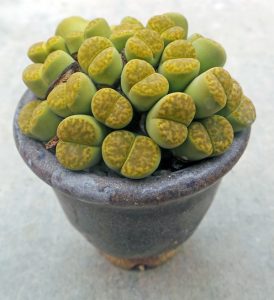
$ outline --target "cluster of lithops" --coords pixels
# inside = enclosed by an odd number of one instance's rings
[[[48,144],[54,140],[57,159],[62,166],[71,170],[84,170],[95,167],[100,161],[116,173],[129,178],[138,179],[151,175],[159,166],[162,156],[190,162],[219,155],[227,151],[233,142],[234,134],[251,125],[255,119],[255,109],[252,103],[243,93],[241,86],[223,67],[226,60],[225,50],[219,43],[196,33],[188,37],[188,24],[186,18],[178,13],[168,13],[151,17],[145,26],[138,20],[132,17],[125,17],[118,25],[110,26],[104,18],[98,18],[90,21],[79,17],[70,17],[61,21],[56,30],[55,35],[44,42],[37,43],[30,47],[28,54],[33,63],[25,68],[22,79],[34,95],[34,99],[23,107],[18,118],[19,126],[23,134]]]

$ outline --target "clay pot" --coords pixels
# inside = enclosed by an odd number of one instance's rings
[[[21,134],[17,122],[18,113],[23,105],[35,97],[28,90],[21,99],[16,111],[14,121],[14,137],[18,151],[30,169],[45,182],[52,187],[68,219],[77,230],[114,264],[129,269],[137,267],[156,266],[173,256],[176,248],[191,236],[203,218],[213,200],[214,196],[222,178],[237,162],[245,150],[250,134],[250,129],[237,133],[231,149],[221,156],[204,160],[177,171],[153,176],[140,180],[132,180],[104,173],[97,170],[89,172],[74,172],[64,169],[57,161],[53,153],[45,149],[44,145]]]

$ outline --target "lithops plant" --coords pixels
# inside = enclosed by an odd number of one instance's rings
[[[56,85],[54,89],[50,92],[47,98],[50,109],[56,114],[62,117],[66,117],[75,114],[91,114],[91,101],[96,91],[96,87],[87,75],[81,72],[75,72],[68,78],[67,82]]]
[[[131,132],[122,130],[120,131],[114,131],[105,138],[102,147],[102,153],[104,161],[109,168],[128,178],[139,179],[146,177],[153,173],[157,168],[161,159],[161,152],[159,147],[153,140],[148,137],[140,135],[136,135]]]
[[[200,73],[202,73],[211,68],[216,67],[223,67],[226,61],[226,53],[224,48],[217,42],[211,39],[203,37],[203,36],[199,34],[195,34],[189,38],[189,41],[191,41],[194,48],[195,48],[196,52],[197,58],[200,62]]]
[[[109,127],[115,129],[120,129],[125,127],[131,122],[133,115],[133,110],[131,105],[129,101],[123,96],[118,92],[113,89],[109,88],[103,88],[96,92],[92,99],[91,106],[93,116],[100,122]]]
[[[35,63],[43,63],[48,55],[49,53],[49,51],[47,47],[46,42],[42,41],[40,42],[38,42],[30,46],[30,47],[28,50],[27,54],[31,61],[32,61]]]
[[[182,144],[185,140],[187,136],[187,128],[193,119],[195,114],[195,110],[196,110],[194,102],[190,96],[184,93],[176,92],[167,95],[157,102],[149,112],[146,119],[146,129],[149,135],[157,144],[163,148],[170,149],[177,147]]]
[[[125,46],[125,54],[128,61],[132,59],[140,59],[144,60],[148,62],[153,66],[157,66],[164,48],[164,44],[162,39],[158,33],[152,30],[148,29],[143,29],[137,31],[134,36],[128,39]]]
[[[172,150],[173,154],[180,159],[193,161],[202,159],[207,157],[220,155],[229,149],[233,141],[234,136],[233,129],[229,121],[228,121],[223,117],[218,115],[214,115],[199,121],[201,122],[196,121],[191,124],[188,129],[188,135],[185,143],[178,147]]]
[[[234,134],[250,126],[255,121],[256,113],[255,108],[250,99],[246,97],[239,83],[222,67],[226,60],[225,50],[220,44],[197,33],[187,38],[188,30],[188,23],[185,17],[178,13],[167,13],[149,18],[145,28],[137,18],[127,16],[118,25],[110,26],[105,18],[97,18],[90,20],[75,16],[64,19],[58,25],[54,35],[45,41],[34,44],[28,49],[28,56],[34,63],[24,68],[23,81],[36,96],[22,108],[18,118],[18,124],[23,134],[44,143],[46,148],[56,147],[55,153],[58,161],[64,168],[75,171],[92,171],[100,163],[100,168],[109,168],[119,175],[132,179],[142,179],[148,176],[161,174],[161,167],[173,171],[175,164],[183,168],[192,162],[220,155],[227,151],[233,142]],[[112,171],[107,176],[114,176]],[[154,172],[159,169],[159,173]]]
[[[31,46],[30,47],[27,54],[30,59],[31,60],[35,63],[44,63],[47,57],[50,53],[55,51],[57,50],[61,50],[68,53],[68,49],[65,41],[63,37],[59,36],[52,36],[45,42],[40,42],[36,43]]]
[[[59,78],[61,74],[75,62],[73,58],[67,53],[61,50],[56,50],[48,55],[46,59],[43,64],[39,63],[35,63],[28,66],[24,69],[22,78],[24,82],[31,91],[39,98],[44,99],[46,96],[50,86],[55,81]]]
[[[73,58],[68,54],[65,52],[61,50],[57,50],[49,54],[44,63],[43,66],[42,74],[44,79],[48,84],[49,85],[59,77],[63,71],[67,68],[73,63],[75,62]]]
[[[190,81],[196,77],[199,73],[200,67],[200,62],[196,58],[196,53],[195,49],[189,41],[183,40],[177,40],[172,42],[166,46],[163,52],[161,59],[160,65],[158,69],[158,72],[166,77],[169,82],[169,92],[183,91]]]
[[[121,86],[123,91],[129,99],[135,108],[139,111],[146,111],[150,109],[158,100],[168,93],[169,85],[167,80],[164,76],[160,74],[155,72],[154,68],[148,63],[143,60],[135,59],[128,62],[124,67],[121,77]]]
[[[166,45],[171,42],[175,40],[184,39],[187,37],[188,29],[188,23],[185,17],[182,15],[178,13],[166,13],[164,14],[155,16],[148,20],[147,27],[159,33],[165,44]]]
[[[127,40],[131,37],[139,30],[143,29],[144,27],[141,22],[136,19],[132,17],[126,17],[124,18],[123,18],[120,24],[115,26],[113,26],[111,35],[109,37],[112,42],[118,51],[121,52],[125,47]]]
[[[63,37],[66,43],[69,53],[73,55],[77,53],[79,49],[80,46],[84,40],[84,33],[85,29],[89,22],[89,21],[81,17],[75,16],[71,16],[73,17],[66,18],[61,21],[58,25],[55,32],[56,35]]]
[[[111,29],[109,25],[105,19],[103,18],[97,18],[90,21],[85,28],[84,33],[84,37],[85,39],[96,36],[100,36],[108,38],[109,37],[111,33]]]
[[[254,105],[250,99],[244,95],[243,95],[240,100],[239,105],[233,110],[230,113],[224,114],[226,118],[231,124],[235,133],[242,130],[247,127],[248,127],[255,121],[256,117],[256,111]]]
[[[91,78],[95,83],[103,85],[112,86],[119,80],[122,70],[123,66],[122,59],[118,51],[113,45],[110,40],[104,37],[96,36],[85,40],[79,49],[78,54],[78,61],[81,67]]]
[[[24,134],[40,141],[48,141],[56,135],[57,126],[58,126],[62,119],[56,115],[49,109],[47,101],[33,100],[25,105],[21,111],[19,117],[18,121],[19,127]]]
[[[23,81],[25,84],[38,98],[43,99],[46,97],[47,91],[49,86],[47,82],[45,80],[43,76],[43,64],[39,63],[35,63],[35,64],[28,65],[24,70],[22,76]]]
[[[82,115],[75,115],[65,118],[59,125],[57,131],[57,135],[59,139],[56,149],[56,156],[59,162],[66,168],[72,170],[83,170],[97,164],[101,158],[101,145],[105,135],[105,129],[92,116]]]
[[[189,94],[193,99],[195,103],[196,107],[196,112],[195,119],[204,118],[210,116],[221,110],[226,105],[227,99],[227,95],[231,92],[233,81],[229,73],[225,69],[218,67],[209,70],[203,73],[197,77],[189,84],[185,90],[185,93]]]

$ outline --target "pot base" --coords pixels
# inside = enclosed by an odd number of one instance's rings
[[[136,269],[142,271],[149,268],[153,268],[158,266],[164,263],[173,257],[177,253],[175,249],[161,253],[160,255],[159,255],[151,257],[143,258],[130,259],[112,256],[103,252],[100,252],[104,257],[114,265],[121,268],[128,270],[131,270]]]

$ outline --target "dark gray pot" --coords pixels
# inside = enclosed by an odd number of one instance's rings
[[[98,173],[72,172],[61,167],[53,154],[45,149],[43,145],[21,134],[17,124],[18,113],[23,105],[34,98],[33,94],[27,90],[20,101],[15,114],[14,123],[14,136],[17,148],[21,156],[34,173],[53,188],[68,218],[74,227],[84,235],[93,245],[99,249],[114,263],[127,268],[131,268],[140,265],[154,266],[166,260],[174,254],[174,249],[192,235],[207,211],[213,199],[221,179],[237,162],[245,150],[250,134],[250,128],[237,134],[230,150],[221,156],[205,160],[178,171],[159,176],[151,176],[142,180],[131,180],[123,178],[107,176]]]

